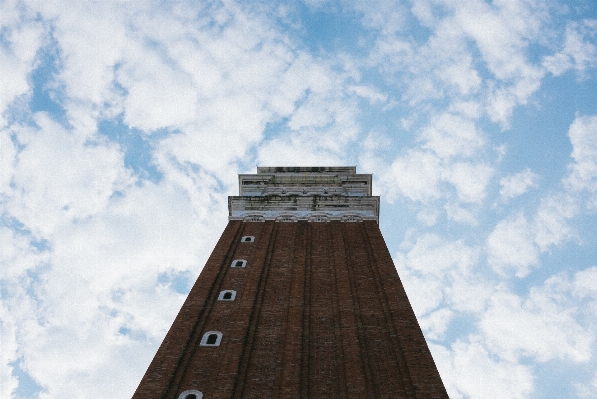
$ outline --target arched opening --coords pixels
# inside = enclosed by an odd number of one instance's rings
[[[200,346],[219,346],[221,342],[222,338],[222,333],[217,331],[209,331],[204,334],[200,343]]]
[[[178,399],[203,399],[203,393],[197,390],[186,390],[179,395]]]
[[[221,291],[218,297],[218,300],[221,301],[234,301],[236,296],[236,291],[232,290],[223,290],[225,291]]]

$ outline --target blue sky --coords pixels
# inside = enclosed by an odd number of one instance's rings
[[[55,2],[6,0],[0,3],[0,378],[2,398],[130,398],[227,221],[227,196],[237,194],[237,173],[253,173],[257,165],[357,165],[359,172],[374,175],[374,193],[382,198],[380,226],[451,398],[597,398],[597,8],[592,1],[493,0],[331,1],[194,2],[108,1]]]

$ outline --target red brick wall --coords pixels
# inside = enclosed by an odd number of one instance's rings
[[[227,398],[444,398],[448,397],[378,227],[374,221],[350,223],[338,222],[253,222],[231,221],[228,225],[135,393],[133,399],[175,399],[182,391],[193,389],[203,392],[204,399]],[[212,330],[224,333],[220,347],[199,347],[203,333]],[[237,290],[236,301],[216,301],[219,291],[227,289]],[[247,259],[247,267],[240,269],[229,267],[233,259]],[[244,235],[256,236],[254,243],[239,242]]]

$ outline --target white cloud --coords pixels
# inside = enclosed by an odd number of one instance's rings
[[[443,285],[441,279],[432,275],[424,275],[424,277],[409,269],[404,260],[399,254],[394,260],[397,269],[407,293],[409,301],[418,319],[427,313],[435,309],[440,305],[444,298],[444,294],[442,290]]]
[[[403,30],[407,22],[407,11],[405,6],[390,0],[373,0],[370,2],[355,2],[350,5],[356,8],[359,12],[363,13],[362,23],[366,27],[378,29],[385,35],[394,33]]]
[[[585,383],[578,383],[574,384],[574,386],[578,396],[582,398],[596,398],[597,396],[596,391],[597,393],[597,374],[596,372],[591,382]]]
[[[446,294],[447,302],[452,309],[462,312],[467,312],[471,314],[478,314],[486,309],[488,300],[496,289],[495,282],[491,280],[479,273],[471,273],[467,274],[463,274],[453,279],[452,283],[444,287]]]
[[[478,223],[474,213],[470,210],[459,206],[455,204],[448,203],[444,207],[446,214],[447,218],[456,222],[461,223],[467,224],[473,226],[477,225]]]
[[[318,135],[317,131],[312,133],[290,133],[285,137],[268,140],[258,147],[258,156],[256,163],[260,165],[280,165],[284,166],[301,165],[311,165],[320,166],[338,164],[342,163],[340,153],[331,148],[322,147],[318,145],[314,145],[314,140]]]
[[[426,202],[440,196],[439,186],[441,165],[439,158],[433,154],[416,150],[409,150],[406,154],[396,159],[392,164],[389,170],[379,178],[380,183],[385,190],[386,200],[390,202],[394,201],[399,193],[414,201]]]
[[[104,208],[115,190],[123,189],[132,181],[123,164],[123,156],[116,145],[100,140],[95,143],[86,142],[86,137],[65,130],[43,114],[38,114],[35,119],[39,128],[23,128],[16,131],[17,140],[24,148],[18,155],[12,176],[12,180],[16,188],[8,205],[11,214],[22,222],[35,234],[48,238],[56,229],[75,220],[85,218]]]
[[[456,21],[470,37],[474,39],[490,70],[500,79],[507,79],[512,78],[519,68],[523,67],[524,61],[520,59],[520,51],[524,45],[523,39],[536,16],[532,16],[527,8],[520,3],[508,5],[504,2],[499,2],[492,5],[481,1],[466,2],[459,2],[453,3]],[[530,17],[530,20],[524,21],[524,17]]]
[[[128,91],[124,104],[124,121],[127,125],[147,131],[168,127],[178,128],[187,125],[193,121],[197,113],[206,110],[198,108],[197,99],[197,91],[193,84],[191,77],[179,71],[173,70],[163,63],[156,54],[149,53],[144,58],[137,61],[143,66],[126,64],[118,73],[118,81]],[[233,109],[223,110],[234,114]],[[141,71],[142,76],[133,76]]]
[[[500,195],[503,201],[505,201],[523,194],[531,187],[536,187],[539,176],[530,170],[530,168],[527,168],[522,171],[502,178],[500,180]]]
[[[40,281],[35,287],[36,301],[29,300],[24,288],[10,293],[7,303],[9,314],[19,315],[12,325],[9,318],[2,324],[4,365],[21,355],[23,367],[44,389],[39,397],[130,397],[184,298],[167,283],[158,283],[159,277],[185,273],[194,278],[216,242],[212,231],[222,231],[226,221],[224,191],[235,186],[236,170],[230,164],[245,157],[249,149],[260,141],[267,121],[288,117],[298,141],[270,140],[274,164],[297,157],[296,164],[307,162],[308,147],[313,149],[311,163],[324,162],[339,163],[346,144],[355,139],[355,109],[350,96],[337,88],[336,73],[322,62],[291,48],[287,40],[258,19],[246,19],[231,3],[210,14],[226,23],[219,29],[200,29],[188,12],[153,15],[131,3],[116,5],[86,3],[65,9],[48,7],[42,14],[52,18],[63,64],[54,84],[65,88],[64,104],[72,130],[60,126],[42,113],[34,115],[38,127],[13,127],[17,143],[22,146],[18,154],[6,131],[2,135],[2,190],[9,195],[8,211],[38,238],[47,240],[49,250],[37,255],[26,238],[1,230],[10,248],[4,248],[2,263],[9,263],[2,281],[19,288],[18,279],[42,261],[49,266],[42,271],[33,269]],[[97,119],[115,117],[122,112],[125,124],[151,132],[161,128],[178,129],[178,133],[152,142],[152,158],[164,176],[157,184],[132,179],[119,146],[96,134]],[[8,373],[2,373],[3,388],[13,389],[17,381]],[[261,161],[272,156],[263,145]],[[288,153],[275,153],[280,142]]]
[[[582,77],[587,69],[594,67],[597,62],[597,47],[594,43],[594,39],[597,34],[597,20],[584,20],[580,22],[569,22],[567,26],[562,51],[543,58],[543,66],[551,73],[557,76],[572,68],[579,72]]]
[[[564,182],[573,190],[579,191],[584,190],[591,192],[597,191],[597,116],[579,116],[574,120],[569,129],[568,135],[570,139],[573,149],[571,155],[575,162],[570,164],[570,175]]]
[[[432,234],[428,234],[417,238],[416,243],[408,253],[407,257],[409,267],[419,272],[435,274],[441,275],[447,270],[455,267],[463,271],[473,267],[476,262],[478,254],[475,250],[466,246],[463,242],[447,242],[438,236]]]
[[[587,297],[591,297],[597,299],[597,266],[594,266],[575,273],[573,283],[573,293],[577,296],[583,298]]]
[[[536,231],[535,242],[543,252],[548,250],[550,246],[558,244],[575,236],[573,229],[569,224],[569,220],[573,218],[578,212],[578,208],[577,201],[570,196],[562,195],[554,195],[542,200],[537,211],[534,222]]]
[[[42,2],[35,4],[37,10],[48,20],[53,20],[53,33],[59,45],[62,67],[59,74],[60,82],[64,84],[64,89],[68,95],[67,99],[71,98],[76,101],[95,105],[95,110],[103,105],[104,101],[114,96],[112,83],[114,78],[114,67],[125,58],[138,54],[140,49],[133,46],[132,41],[123,23],[130,14],[130,6],[125,2],[106,3],[102,2],[82,2],[70,5],[62,4],[46,4]]]
[[[270,24],[257,14],[246,17],[242,9],[231,2],[206,6],[206,18],[196,22],[197,8],[182,4],[172,5],[163,10],[159,6],[143,5],[140,12],[136,3],[85,3],[70,7],[42,7],[43,14],[54,21],[64,64],[58,77],[70,99],[64,102],[72,124],[78,125],[91,114],[97,117],[114,117],[122,112],[125,124],[144,130],[146,134],[166,127],[181,132],[162,141],[157,158],[181,164],[192,163],[217,171],[247,155],[248,149],[260,140],[267,122],[273,118],[290,117],[288,124],[294,129],[329,126],[333,121],[340,122],[344,137],[353,133],[349,118],[350,112],[337,107],[329,112],[329,94],[337,89],[336,73],[304,52],[295,51],[283,34],[271,29]],[[317,99],[295,106],[307,90]],[[210,18],[219,28],[209,27]]]
[[[449,241],[435,234],[425,234],[415,237],[411,231],[401,245],[401,252],[394,258],[394,262],[407,292],[411,303],[419,321],[428,329],[426,333],[432,334],[437,340],[441,337],[451,317],[458,312],[477,313],[486,308],[487,300],[495,289],[493,282],[487,280],[477,273],[481,249],[464,244],[463,240]],[[449,314],[443,309],[451,309]],[[432,313],[435,308],[439,313]]]
[[[387,95],[382,93],[373,87],[360,85],[358,86],[348,86],[348,90],[363,98],[367,99],[370,103],[386,102],[387,98]]]
[[[421,328],[425,335],[426,339],[437,340],[442,339],[454,315],[450,309],[446,308],[442,308],[428,314],[424,317],[419,317],[419,323]]]
[[[595,266],[578,272],[571,279],[564,273],[557,274],[549,278],[541,285],[531,288],[527,297],[523,298],[508,292],[500,292],[492,295],[489,309],[482,315],[479,325],[490,351],[509,361],[515,361],[523,357],[531,357],[541,362],[557,359],[579,363],[585,363],[591,360],[596,337],[594,329],[597,300],[594,289],[585,287],[595,279]],[[581,303],[574,300],[579,296],[586,299]]]
[[[353,98],[331,86],[321,92],[309,93],[289,118],[286,129],[277,137],[265,140],[257,146],[257,163],[265,165],[327,165],[340,163],[346,152],[347,146],[359,139],[359,126],[357,122],[359,110]],[[333,75],[330,70],[319,67],[314,71],[317,75],[325,72],[327,79],[331,79]],[[302,73],[310,73],[307,69]],[[349,94],[353,90],[348,88]]]
[[[9,228],[0,226],[0,263],[3,279],[12,279],[17,278],[27,271],[32,271],[41,266],[48,261],[48,255],[45,251],[41,251],[32,246],[33,237],[25,233],[19,233]]]
[[[481,133],[477,129],[473,121],[450,113],[445,113],[433,118],[429,125],[423,129],[420,139],[424,141],[423,148],[431,150],[437,154],[437,156],[443,159],[457,156],[466,157],[472,157],[484,144],[484,140]]]
[[[498,273],[505,275],[512,269],[517,277],[525,277],[530,271],[531,266],[537,265],[539,252],[537,247],[534,244],[534,234],[531,226],[523,215],[519,214],[518,216],[508,219],[500,221],[488,237],[486,241],[488,257],[488,263]]]
[[[7,1],[0,4],[0,26],[2,26],[2,34],[0,38],[0,84],[0,128],[3,128],[6,122],[4,114],[9,104],[13,102],[16,96],[27,94],[31,91],[28,80],[28,74],[34,69],[37,52],[45,43],[46,28],[42,22],[37,20],[35,13],[31,12],[25,7],[15,7],[15,1]]]
[[[512,362],[495,359],[480,343],[473,338],[472,342],[466,342],[458,341],[451,346],[450,350],[436,345],[429,345],[449,395],[453,399],[481,399],[492,398],[515,399],[526,399],[533,391],[534,378],[530,367]]]
[[[458,200],[465,203],[481,203],[486,195],[486,189],[494,172],[493,167],[485,163],[457,162],[444,161],[433,153],[416,149],[412,149],[394,160],[389,168],[379,174],[379,182],[380,188],[388,202],[394,202],[398,196],[404,196],[411,200],[426,203],[442,198],[447,198],[452,195],[448,187],[454,187]],[[466,219],[471,220],[462,213],[459,214]]]
[[[578,324],[575,318],[577,310],[569,301],[559,302],[559,293],[553,282],[548,281],[544,286],[532,289],[528,298],[524,300],[515,295],[508,293],[497,293],[492,295],[490,308],[483,314],[479,324],[480,329],[483,333],[490,351],[511,362],[515,362],[521,357],[530,356],[542,362],[556,358],[581,362],[587,362],[591,356],[591,349],[594,339],[594,333]]]
[[[488,95],[488,101],[487,112],[492,121],[500,123],[506,128],[509,124],[509,119],[516,104],[515,96],[506,89],[497,89]]]
[[[12,142],[8,130],[0,130],[0,195],[9,195],[10,191],[10,183],[12,179],[12,172],[13,172],[16,154],[16,149]]]
[[[540,2],[497,2],[489,3],[481,1],[456,2],[452,1],[416,1],[411,10],[420,23],[431,30],[431,35],[425,43],[418,46],[402,37],[399,32],[386,33],[378,39],[371,57],[384,71],[401,71],[406,88],[405,97],[411,105],[447,97],[451,101],[473,100],[478,106],[484,106],[487,116],[507,128],[514,106],[526,103],[531,95],[538,90],[545,71],[543,67],[532,62],[527,54],[531,43],[542,39],[549,19],[548,8]],[[483,68],[479,67],[478,51]]]
[[[471,272],[478,262],[479,250],[468,246],[461,241],[449,242],[434,234],[426,234],[418,237],[411,243],[405,241],[402,246],[406,253],[399,253],[394,260],[415,312],[419,317],[436,308],[445,297],[444,291],[457,280],[463,278],[471,278]],[[483,294],[476,298],[482,300]]]
[[[2,365],[0,368],[0,397],[9,398],[12,393],[18,386],[18,380],[12,373],[12,369],[9,364],[16,361],[18,356],[18,344],[15,339],[16,333],[15,324],[13,319],[14,317],[6,307],[3,302],[0,306],[0,339],[2,343],[2,349],[0,352],[0,361]]]
[[[50,252],[43,252],[50,266],[39,273],[39,283],[27,289],[34,289],[36,301],[29,299],[22,284],[12,284],[16,289],[6,302],[19,317],[16,327],[19,352],[24,358],[27,370],[47,392],[41,397],[98,396],[97,386],[110,385],[110,389],[101,391],[100,397],[130,397],[184,299],[167,283],[158,283],[160,275],[190,271],[190,279],[198,274],[217,238],[212,232],[222,230],[227,218],[222,208],[218,216],[202,215],[195,210],[195,205],[205,212],[205,204],[214,203],[208,198],[197,198],[197,203],[189,202],[189,193],[182,187],[166,180],[159,185],[148,183],[127,188],[123,196],[113,198],[106,208],[53,234]],[[53,367],[46,366],[51,359]]]
[[[539,254],[576,235],[572,221],[582,208],[576,199],[596,192],[595,116],[578,117],[568,131],[574,151],[565,193],[546,195],[532,218],[518,213],[498,223],[485,242],[488,264],[501,275],[486,277],[477,234],[485,217],[485,200],[498,169],[488,150],[499,140],[489,134],[492,120],[506,127],[515,108],[536,92],[547,69],[556,75],[572,67],[584,73],[594,65],[591,21],[570,25],[564,47],[553,59],[528,56],[546,41],[546,16],[540,2],[414,1],[412,11],[426,28],[410,36],[407,8],[392,1],[354,4],[367,29],[358,40],[359,51],[371,51],[367,59],[332,52],[312,57],[295,21],[283,20],[297,30],[286,34],[258,6],[247,13],[233,2],[157,4],[138,2],[25,3],[3,2],[0,8],[2,31],[0,49],[0,112],[22,94],[19,104],[26,106],[31,89],[26,77],[36,65],[35,52],[51,40],[42,36],[52,28],[52,49],[57,50],[58,75],[49,83],[66,112],[69,129],[54,123],[44,114],[32,115],[39,127],[12,126],[0,134],[0,185],[2,213],[23,223],[23,230],[0,227],[2,284],[11,289],[2,306],[3,366],[21,356],[23,368],[47,390],[41,397],[130,396],[184,298],[168,283],[169,276],[196,276],[226,221],[224,196],[236,190],[236,168],[258,164],[341,164],[357,156],[360,170],[375,173],[383,200],[415,200],[422,231],[405,240],[395,261],[414,308],[427,335],[435,340],[457,339],[450,348],[431,346],[452,398],[529,398],[533,388],[532,365],[520,365],[521,355],[540,361],[547,359],[582,362],[594,351],[589,326],[595,326],[595,267],[535,288],[524,299],[506,291],[512,274],[522,277],[539,264]],[[151,159],[164,177],[157,183],[133,179],[124,165],[125,148],[96,135],[98,120],[118,118],[146,134]],[[500,180],[503,203],[537,185],[538,176],[528,169]],[[453,321],[467,316],[467,338],[446,337]],[[1,367],[3,389],[14,389],[16,382],[8,367]],[[358,108],[365,99],[373,112],[371,117]],[[361,126],[372,133],[362,142]],[[402,119],[402,132],[392,136]],[[34,248],[47,242],[46,251]]]
[[[453,184],[455,188],[459,199],[464,202],[471,203],[479,203],[485,198],[486,194],[485,190],[493,174],[493,167],[487,164],[476,164],[459,162],[451,165],[448,176],[446,180]]]
[[[426,206],[421,209],[417,214],[417,220],[418,220],[425,225],[430,226],[435,225],[440,214],[437,209],[431,206]]]
[[[461,115],[472,120],[477,120],[481,115],[481,104],[475,101],[469,101],[455,100],[451,102],[448,110],[452,113]]]

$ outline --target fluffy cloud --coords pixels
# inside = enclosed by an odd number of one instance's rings
[[[421,134],[421,140],[424,141],[423,148],[431,150],[439,157],[443,159],[455,157],[472,157],[484,144],[484,139],[481,133],[477,129],[474,122],[472,120],[450,113],[445,113],[431,120],[430,125],[424,128]]]
[[[530,266],[537,265],[539,252],[533,241],[534,237],[532,228],[524,215],[520,214],[512,218],[500,221],[487,239],[487,244],[488,262],[497,273],[504,274],[508,273],[512,269],[517,277],[523,277],[530,273]]]
[[[552,55],[545,56],[543,60],[543,65],[548,71],[557,76],[572,68],[576,70],[583,75],[588,68],[594,67],[597,61],[597,48],[594,43],[594,39],[597,34],[597,20],[584,20],[581,22],[570,22],[567,26],[563,45],[561,51]]]
[[[449,242],[434,234],[426,234],[414,238],[412,243],[408,238],[401,246],[404,251],[397,254],[394,262],[407,290],[413,308],[419,317],[423,317],[446,300],[460,310],[476,308],[482,303],[488,292],[480,292],[476,290],[467,291],[475,286],[484,290],[489,287],[477,281],[463,290],[458,281],[465,278],[469,281],[476,280],[473,271],[477,263],[479,255],[479,249],[468,246],[461,241]],[[429,329],[430,334],[438,336],[445,331],[445,324],[449,319],[450,313],[440,312],[424,322]],[[476,293],[472,299],[465,291]],[[446,292],[450,292],[451,296],[445,299]],[[456,294],[449,290],[460,291]]]
[[[311,1],[309,12],[326,14],[331,3],[353,26],[364,25],[349,52],[315,49],[324,38],[312,34],[292,4],[238,5],[234,1],[153,3],[143,1],[58,3],[4,1],[0,6],[0,213],[1,330],[3,346],[1,374],[2,396],[10,396],[19,381],[10,371],[14,361],[43,388],[39,397],[130,396],[182,301],[226,221],[226,194],[235,194],[237,169],[254,171],[254,164],[344,164],[359,159],[359,170],[374,173],[376,194],[381,193],[390,213],[418,215],[390,227],[389,247],[401,241],[398,235],[413,224],[394,259],[425,334],[434,343],[432,350],[452,398],[524,398],[533,391],[533,362],[593,362],[595,314],[595,266],[567,276],[559,274],[522,294],[518,285],[550,272],[547,267],[530,274],[553,247],[578,236],[576,217],[597,204],[596,117],[578,115],[568,131],[573,150],[568,176],[555,192],[540,192],[539,176],[529,169],[496,180],[511,132],[501,136],[493,134],[508,126],[515,107],[525,103],[538,91],[545,72],[560,75],[573,68],[585,77],[595,63],[594,22],[587,19],[555,27],[550,18],[564,18],[539,1],[413,1],[410,9],[391,0],[365,3]],[[146,143],[143,156],[159,171],[159,179],[146,181],[131,170],[125,141],[131,136]],[[33,91],[46,93],[64,112],[64,118],[29,109]],[[510,200],[533,188],[543,197],[535,211],[508,208]],[[124,125],[122,142],[97,128],[107,121]],[[30,71],[54,65],[48,80],[40,83]],[[486,211],[499,192],[503,209]],[[578,383],[579,396],[594,386],[593,381]],[[55,58],[44,62],[45,52]]]
[[[553,292],[550,280],[545,287],[532,289],[528,299],[523,301],[518,297],[509,293],[500,293],[492,295],[490,307],[483,315],[479,324],[480,328],[487,342],[487,347],[502,358],[514,362],[524,356],[531,356],[542,362],[555,358],[568,359],[577,362],[585,362],[590,359],[591,349],[594,339],[594,333],[578,324],[576,320],[578,310],[568,303],[559,303],[558,292]],[[549,317],[544,316],[549,313]]]
[[[576,383],[575,386],[576,391],[579,397],[584,398],[595,398],[595,393],[597,390],[597,372],[591,382],[585,383]]]
[[[37,20],[35,13],[30,11],[25,7],[15,7],[17,2],[8,0],[0,5],[0,24],[2,31],[0,38],[0,69],[2,73],[0,77],[0,129],[6,125],[5,112],[10,104],[20,95],[29,93],[31,89],[27,79],[30,72],[36,65],[36,57],[38,50],[44,43],[46,39],[44,36],[47,32],[47,28],[41,21]]]
[[[572,197],[562,194],[551,196],[542,200],[537,211],[534,222],[536,235],[534,241],[543,252],[547,251],[550,246],[559,244],[563,241],[574,237],[575,233],[570,225],[569,220],[578,214],[578,205],[576,200]]]
[[[528,55],[529,42],[540,39],[549,20],[549,8],[541,2],[497,2],[489,3],[481,1],[455,2],[445,1],[416,1],[411,10],[420,23],[432,32],[427,41],[419,46],[401,36],[401,31],[386,32],[378,40],[371,59],[386,71],[401,71],[406,80],[402,83],[407,87],[405,97],[412,104],[449,97],[451,100],[472,98],[492,120],[505,127],[509,126],[509,119],[515,106],[526,103],[531,95],[539,89],[545,70],[540,64],[533,63]],[[477,52],[481,55],[482,66],[472,60]],[[489,78],[484,80],[481,72],[485,67],[491,74]]]
[[[451,397],[483,398],[488,396],[487,386],[491,384],[491,392],[501,392],[499,397],[526,398],[534,389],[534,379],[527,359],[532,359],[541,363],[557,361],[563,364],[578,364],[585,365],[591,360],[596,337],[594,330],[597,300],[596,291],[593,287],[597,276],[596,266],[577,272],[571,277],[564,273],[557,274],[529,290],[528,294],[519,296],[503,288],[496,288],[486,302],[487,308],[478,309],[478,330],[453,343],[449,352],[445,347],[434,344],[430,346],[437,364]],[[421,325],[425,327],[428,338],[437,339],[446,328],[446,324],[453,311],[448,307],[443,307],[421,318]],[[583,381],[576,384],[580,397],[584,397],[593,382]],[[453,293],[447,292],[446,304],[450,302]],[[583,298],[582,305],[575,301],[578,297]],[[492,374],[484,375],[489,369]]]
[[[456,203],[447,204],[445,208],[450,219],[474,225],[476,221],[472,213],[459,206],[458,203],[471,204],[477,204],[482,202],[486,195],[486,189],[494,172],[493,167],[485,163],[459,162],[444,162],[433,153],[416,150],[409,150],[406,154],[394,160],[391,166],[382,173],[379,179],[379,184],[386,200],[392,202],[401,196],[427,205],[436,200],[451,198],[455,192]],[[436,221],[434,216],[429,224],[433,225]],[[433,215],[428,210],[424,215]]]
[[[534,380],[531,367],[519,364],[495,359],[476,339],[471,342],[458,341],[453,344],[450,351],[443,347],[432,345],[431,349],[446,385],[450,398],[459,399],[469,398],[474,399],[484,399],[490,397],[497,397],[507,399],[526,399],[532,393]]]
[[[597,191],[597,116],[579,116],[574,120],[569,129],[568,135],[573,146],[572,157],[574,161],[570,166],[570,175],[565,182],[570,188],[576,191],[586,190],[592,193]]]
[[[183,187],[165,182],[159,187],[148,184],[128,188],[124,195],[113,198],[105,209],[54,233],[50,242],[51,249],[37,255],[32,247],[23,247],[25,238],[13,241],[8,250],[29,250],[31,261],[21,255],[20,274],[16,270],[12,277],[5,275],[4,283],[9,285],[8,299],[3,302],[11,314],[20,316],[13,326],[20,355],[25,359],[22,366],[45,389],[41,397],[62,397],[74,394],[84,396],[93,395],[99,385],[108,384],[111,388],[102,392],[103,397],[115,397],[131,395],[184,298],[172,281],[172,276],[186,276],[188,286],[200,270],[217,238],[210,231],[222,231],[226,215],[220,210],[221,217],[199,216]],[[42,261],[47,265],[43,269],[30,270]],[[11,329],[10,317],[2,328]],[[47,359],[52,359],[54,366],[48,370]],[[144,360],[130,363],[132,358]]]
[[[18,351],[18,344],[16,341],[16,334],[15,323],[9,309],[4,305],[0,305],[0,337],[2,340],[2,351],[0,351],[0,360],[3,366],[0,370],[0,394],[4,397],[10,397],[10,396],[18,386],[18,380],[13,374],[11,364],[17,361]]]
[[[26,225],[36,236],[48,238],[58,229],[68,223],[85,218],[104,208],[115,191],[123,189],[131,182],[129,175],[123,164],[122,155],[117,146],[104,141],[88,142],[86,136],[67,131],[41,112],[36,118],[37,127],[24,127],[15,131],[16,140],[23,149],[18,153],[17,160],[12,171],[11,182],[15,185],[8,207],[10,214]]]
[[[454,163],[450,168],[449,174],[446,180],[454,185],[456,190],[459,200],[468,203],[480,203],[485,197],[485,190],[493,174],[493,169],[490,165],[482,163],[478,164],[459,162],[461,163]]]
[[[386,200],[391,202],[395,200],[398,194],[403,195],[412,200],[426,202],[432,199],[439,197],[440,193],[438,185],[440,180],[440,161],[438,157],[430,153],[414,150],[409,150],[405,155],[400,157],[393,162],[389,170],[379,178],[386,195]]]
[[[528,168],[527,168],[522,171],[502,178],[500,180],[500,195],[503,201],[505,201],[523,194],[531,187],[536,187],[539,176]]]
[[[583,298],[589,297],[593,298],[597,298],[597,265],[592,267],[578,272],[574,275],[573,286],[573,295]]]

